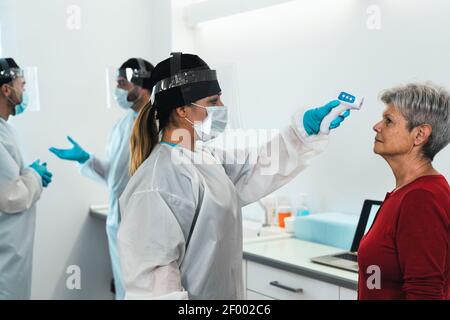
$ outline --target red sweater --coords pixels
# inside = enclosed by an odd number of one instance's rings
[[[358,252],[359,275],[358,298],[363,300],[368,299],[450,299],[450,188],[445,178],[441,175],[423,176],[394,192],[388,193],[375,219],[371,228],[361,241]],[[376,280],[376,273],[380,274],[378,286]],[[379,270],[375,268],[369,266],[378,266]]]

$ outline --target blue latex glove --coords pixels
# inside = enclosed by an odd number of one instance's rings
[[[320,126],[322,121],[329,113],[332,109],[340,105],[339,100],[334,100],[321,107],[309,110],[305,112],[303,120],[303,124],[306,131],[308,135],[318,134],[320,130]],[[340,126],[341,122],[351,114],[349,109],[332,121],[330,125],[330,129],[334,129]]]
[[[81,164],[85,163],[90,157],[90,155],[75,141],[69,136],[67,138],[72,145],[72,149],[60,149],[52,147],[48,150],[53,153],[59,158],[65,160],[76,161],[80,163]]]
[[[41,176],[42,184],[45,188],[52,182],[52,178],[53,174],[47,169],[47,163],[40,163],[40,160],[36,160],[29,166],[33,169]]]

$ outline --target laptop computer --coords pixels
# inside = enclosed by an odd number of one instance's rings
[[[312,262],[354,272],[358,272],[357,256],[357,252],[360,242],[363,237],[369,230],[381,206],[382,201],[370,200],[365,200],[363,206],[354,237],[350,251],[329,255],[317,257],[311,259]]]

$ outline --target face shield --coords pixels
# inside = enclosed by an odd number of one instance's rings
[[[220,66],[217,70],[192,70],[180,72],[175,72],[181,68],[176,65],[180,63],[175,61],[172,65],[171,68],[173,76],[165,79],[157,83],[153,89],[152,96],[152,101],[154,101],[154,95],[172,88],[180,87],[183,96],[183,100],[187,102],[192,102],[192,90],[183,86],[190,84],[201,82],[205,82],[205,91],[210,91],[207,82],[210,81],[218,81],[218,73],[220,76],[220,86],[222,87],[221,96],[221,100],[226,102],[228,110],[228,123],[230,129],[242,129],[244,126],[241,116],[241,111],[239,106],[238,97],[236,69],[234,65],[226,65]]]
[[[240,129],[244,129],[244,123],[241,116],[241,112],[239,100],[238,95],[238,84],[237,73],[235,65],[229,64],[225,65],[221,65],[217,67],[217,73],[220,80],[220,84],[222,89],[222,93],[221,97],[222,101],[226,102],[228,110],[228,128],[233,130]]]
[[[26,102],[28,103],[26,107],[27,111],[40,111],[40,101],[38,81],[38,71],[36,67],[16,68],[10,68],[6,59],[0,59],[1,70],[0,71],[0,79],[11,81],[7,84],[13,92],[9,98],[16,106]]]
[[[139,65],[139,69],[126,68],[124,69],[106,68],[106,78],[107,100],[107,108],[111,108],[114,106],[126,109],[130,108],[140,98],[143,82],[151,77],[151,70],[148,71],[142,59],[137,59]]]
[[[227,110],[225,106],[202,105],[195,105],[195,102],[204,98],[220,94],[221,90],[217,80],[217,75],[215,70],[211,70],[205,65],[204,67],[181,70],[181,53],[172,53],[172,57],[170,60],[170,77],[163,79],[156,83],[153,89],[157,111],[157,116],[167,117],[174,107],[185,105],[195,107],[203,107],[206,113],[206,117],[200,121],[186,118],[185,120],[189,122],[193,127],[199,140],[206,142],[215,138],[225,129],[227,122]]]
[[[221,99],[228,109],[227,124],[226,130],[220,135],[209,143],[212,147],[219,150],[234,149],[239,148],[243,149],[249,146],[253,146],[255,138],[249,131],[245,129],[244,122],[242,119],[240,105],[238,97],[238,83],[236,66],[232,64],[222,64],[217,66],[217,74],[220,79],[220,85],[222,89]]]

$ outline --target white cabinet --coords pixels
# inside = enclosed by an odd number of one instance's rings
[[[254,293],[275,299],[286,300],[339,300],[339,287],[331,284],[310,278],[257,263],[251,261],[247,261],[247,273],[246,277],[247,287],[247,293],[254,297]]]
[[[251,261],[243,260],[243,271],[245,294],[245,299],[250,300],[345,300],[357,300],[357,291],[338,286],[294,273],[289,272],[276,268]]]

